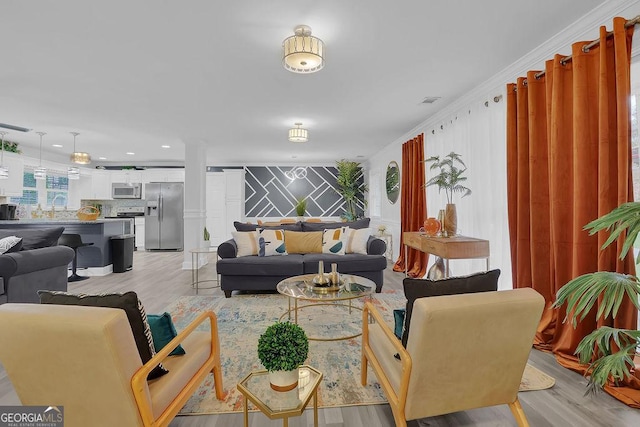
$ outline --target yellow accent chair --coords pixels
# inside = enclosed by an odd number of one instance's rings
[[[213,372],[217,399],[224,398],[216,317],[211,311],[202,313],[149,361],[143,365],[124,309],[46,304],[8,304],[0,305],[0,359],[23,405],[45,405],[64,406],[65,427],[167,426],[209,373]],[[156,379],[147,380],[148,373],[161,362],[170,372]],[[179,343],[187,354],[178,356],[168,356]],[[196,327],[208,320],[211,332],[195,331]]]
[[[518,399],[519,386],[533,342],[534,335],[544,307],[544,298],[531,288],[422,298],[414,303],[406,350],[371,302],[367,302],[363,311],[362,358],[361,382],[365,386],[367,381],[367,366],[370,365],[383,389],[391,407],[397,427],[406,427],[407,421],[500,404],[508,404],[519,426],[528,426],[528,422]]]

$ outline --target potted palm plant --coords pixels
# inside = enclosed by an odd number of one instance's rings
[[[366,207],[367,202],[363,195],[368,191],[368,186],[364,183],[362,166],[358,162],[350,161],[344,159],[336,162],[337,172],[336,183],[338,187],[336,191],[344,198],[346,204],[346,208],[345,212],[342,216],[345,221],[352,221],[358,219],[359,215],[357,207],[359,201]]]
[[[462,193],[462,198],[471,194],[471,190],[462,184],[468,179],[463,175],[467,169],[459,154],[452,152],[442,158],[439,156],[433,156],[425,160],[426,163],[431,163],[430,170],[435,170],[439,172],[426,182],[426,186],[436,185],[440,193],[443,189],[447,199],[444,224],[441,225],[446,236],[452,236],[456,234],[457,230],[457,216],[456,207],[453,201],[453,193]]]
[[[640,310],[638,299],[640,295],[640,284],[637,276],[619,273],[599,271],[580,276],[570,281],[558,291],[553,307],[558,308],[566,303],[567,320],[571,321],[574,327],[589,314],[595,303],[599,302],[596,316],[597,320],[616,317],[623,300],[627,298]],[[632,375],[630,369],[634,366],[633,357],[637,355],[640,344],[640,331],[605,326],[601,326],[582,339],[575,352],[582,364],[589,364],[587,371],[589,378],[587,392],[594,392],[600,389],[610,381],[616,383]],[[640,232],[640,202],[629,202],[621,205],[609,213],[591,222],[584,227],[592,235],[603,230],[609,230],[611,234],[600,249],[604,249],[614,242],[626,229],[627,237],[620,254],[620,259],[624,259]]]
[[[278,322],[268,327],[260,337],[258,343],[258,355],[260,360],[263,365],[269,372],[269,377],[271,388],[277,391],[289,391],[296,387],[298,383],[298,368],[306,360],[308,353],[308,339],[303,329],[296,324],[288,322]]]

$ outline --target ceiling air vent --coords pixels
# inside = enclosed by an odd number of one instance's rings
[[[441,98],[442,97],[429,96],[431,97],[427,97],[420,103],[425,104],[431,104],[435,102]]]
[[[16,131],[23,132],[29,132],[31,129],[13,125],[8,124],[0,123],[0,128],[3,128]]]

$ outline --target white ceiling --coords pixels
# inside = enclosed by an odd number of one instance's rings
[[[34,129],[26,134],[12,132],[6,138],[19,142],[26,152],[40,144],[35,131],[45,131],[43,157],[72,151],[71,131],[78,131],[77,148],[108,159],[105,163],[122,164],[183,161],[185,143],[202,140],[208,144],[208,165],[273,164],[295,162],[332,162],[340,158],[367,158],[452,101],[512,63],[605,0],[539,0],[535,2],[506,0],[349,0],[278,0],[102,1],[71,0],[35,1],[0,1],[0,121]],[[281,67],[281,44],[297,24],[307,24],[326,45],[326,66],[320,72],[309,75],[294,74]],[[287,142],[287,129],[299,120],[309,129],[310,141],[304,145]],[[441,96],[433,105],[420,104],[426,96]]]

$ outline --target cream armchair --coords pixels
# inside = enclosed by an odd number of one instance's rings
[[[41,405],[64,406],[65,427],[105,426],[167,426],[208,374],[213,371],[217,398],[223,399],[223,390],[216,316],[211,312],[204,312],[146,364],[142,364],[126,314],[122,309],[46,304],[5,304],[0,307],[0,359],[23,405]],[[147,381],[148,374],[160,361],[170,372],[157,379]],[[167,356],[179,342],[187,353],[181,356]],[[211,332],[195,332],[196,327],[206,321],[210,322]]]
[[[406,421],[476,408],[504,404],[508,404],[519,425],[527,427],[528,423],[518,399],[518,389],[544,305],[544,298],[531,288],[514,290],[422,298],[415,300],[406,350],[371,303],[366,303],[363,314],[362,357],[362,384],[367,385],[367,364],[371,366],[387,397],[397,426],[406,427]],[[369,323],[371,317],[376,323]]]

